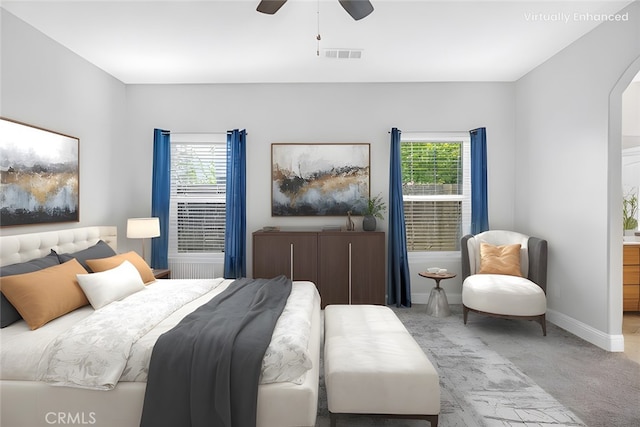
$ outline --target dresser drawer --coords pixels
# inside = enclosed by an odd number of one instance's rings
[[[640,285],[623,285],[623,311],[638,311],[640,307]]]
[[[623,285],[636,285],[640,284],[640,266],[636,265],[623,265]]]
[[[640,245],[623,245],[623,265],[640,265]]]

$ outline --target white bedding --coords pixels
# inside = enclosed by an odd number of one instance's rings
[[[53,321],[41,328],[31,332],[23,320],[2,330],[2,355],[0,366],[1,380],[45,380],[53,384],[98,389],[112,389],[118,380],[124,382],[146,382],[149,360],[153,346],[160,335],[173,327],[188,314],[224,290],[233,280],[209,279],[205,280],[159,280],[151,284],[144,290],[94,312],[89,305]],[[306,371],[311,368],[311,357],[308,350],[311,311],[320,298],[315,287],[311,282],[296,282],[282,315],[276,325],[270,346],[265,354],[261,383],[282,382],[302,383]],[[184,297],[176,298],[177,289],[189,290]],[[82,324],[93,324],[92,329],[79,333]],[[102,334],[100,339],[95,339],[102,328],[113,332]],[[123,327],[120,332],[114,332],[113,324]],[[146,300],[149,305],[146,310],[140,304]],[[69,350],[69,342],[74,342],[75,350]],[[102,345],[104,351],[97,351],[97,345]],[[102,327],[106,324],[110,324],[109,330]],[[110,311],[114,317],[106,317]],[[87,356],[87,348],[92,350]],[[123,313],[120,308],[128,310]]]

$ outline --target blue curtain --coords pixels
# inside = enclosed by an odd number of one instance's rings
[[[391,132],[390,167],[389,200],[388,258],[387,291],[388,304],[394,304],[398,307],[402,306],[411,307],[411,293],[410,278],[406,242],[406,233],[404,216],[402,186],[400,129],[393,128]]]
[[[151,261],[151,268],[164,269],[168,268],[168,250],[170,187],[170,132],[159,129],[154,129],[153,162],[152,191],[152,208],[151,213],[152,217],[158,217],[160,224],[160,237],[153,238],[151,246],[152,250]]]
[[[224,272],[224,278],[238,278],[246,276],[246,130],[235,130],[227,132],[227,170],[226,193],[226,214],[225,237]]]
[[[471,234],[477,234],[489,229],[488,218],[488,198],[487,175],[487,159],[486,128],[480,128],[470,131],[471,153]]]

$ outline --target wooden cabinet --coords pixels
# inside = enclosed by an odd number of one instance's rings
[[[385,232],[284,232],[258,232],[253,233],[253,277],[264,277],[268,278],[283,274],[295,280],[312,280],[317,286],[321,296],[323,309],[328,304],[385,304],[386,280]]]
[[[317,283],[317,262],[318,258],[317,245],[317,232],[254,232],[253,237],[253,278],[271,278],[280,275],[284,275],[293,280],[310,281]]]
[[[323,232],[318,237],[319,241],[318,250],[319,262],[318,281],[323,305],[336,304],[385,304],[385,244],[383,232]]]
[[[640,311],[640,245],[623,245],[623,311]]]

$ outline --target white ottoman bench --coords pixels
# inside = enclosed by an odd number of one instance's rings
[[[364,414],[376,417],[422,419],[429,421],[432,427],[437,426],[440,409],[440,391],[438,374],[423,351],[391,309],[385,306],[363,305],[329,305],[325,309],[324,368],[326,389],[332,427],[336,426],[336,418],[342,414]]]

